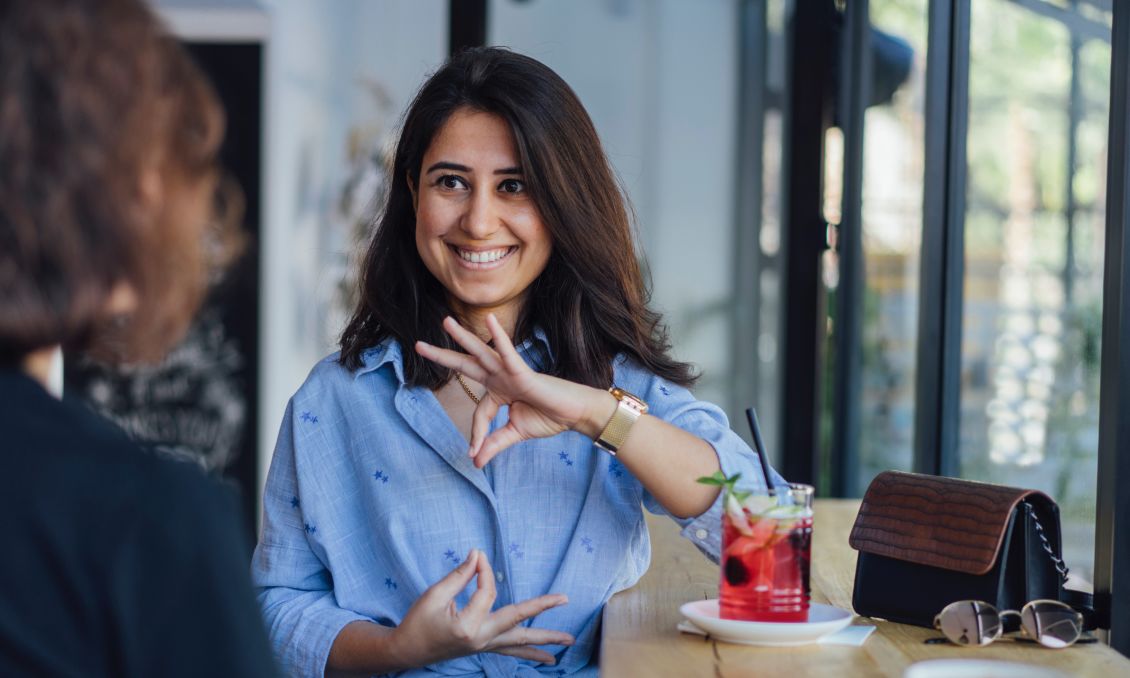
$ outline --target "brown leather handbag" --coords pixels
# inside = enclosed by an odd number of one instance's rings
[[[1062,560],[1059,510],[1054,501],[1042,492],[936,476],[887,471],[876,476],[866,492],[849,539],[850,545],[859,552],[853,594],[853,608],[861,615],[930,627],[935,615],[953,601],[969,599],[987,601],[1001,610],[1018,609],[1029,600],[1068,598],[1062,587],[1068,571]]]

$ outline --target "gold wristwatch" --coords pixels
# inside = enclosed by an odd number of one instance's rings
[[[617,407],[611,418],[595,441],[595,445],[615,456],[617,451],[623,444],[632,426],[642,415],[647,413],[648,405],[638,397],[617,387],[613,387],[608,390],[618,401]]]

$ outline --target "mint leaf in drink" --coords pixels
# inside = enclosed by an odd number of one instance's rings
[[[714,486],[724,486],[728,483],[726,476],[720,470],[709,476],[705,476],[697,478],[697,482],[702,484]]]
[[[743,490],[737,490],[736,484],[741,477],[741,473],[737,473],[732,476],[728,477],[720,470],[709,476],[704,476],[697,479],[698,483],[714,486],[720,486],[724,488],[725,494],[734,496],[739,502],[743,501],[750,496],[751,492]]]

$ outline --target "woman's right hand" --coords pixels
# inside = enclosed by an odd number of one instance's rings
[[[519,626],[522,622],[548,609],[567,603],[566,595],[549,594],[506,606],[490,612],[496,598],[495,575],[485,555],[476,549],[449,574],[427,590],[412,606],[393,634],[398,653],[415,666],[421,666],[456,657],[483,652],[493,652],[549,664],[555,664],[555,657],[534,645],[572,645],[574,638],[569,633]],[[476,575],[478,588],[462,611],[456,608],[455,598]]]
[[[563,594],[548,594],[490,611],[496,598],[495,575],[485,555],[476,549],[449,574],[425,591],[411,607],[400,625],[393,629],[366,622],[356,622],[346,625],[335,639],[327,666],[326,675],[385,673],[424,666],[457,657],[484,652],[493,652],[553,665],[556,661],[553,655],[534,646],[541,645],[573,645],[574,637],[564,632],[520,626],[522,622],[546,610],[569,602]],[[477,589],[464,609],[457,609],[455,599],[477,575]]]

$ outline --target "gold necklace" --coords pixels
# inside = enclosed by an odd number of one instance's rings
[[[473,393],[460,372],[456,372],[455,375],[463,390],[472,401],[477,405],[480,403],[481,399]]]

